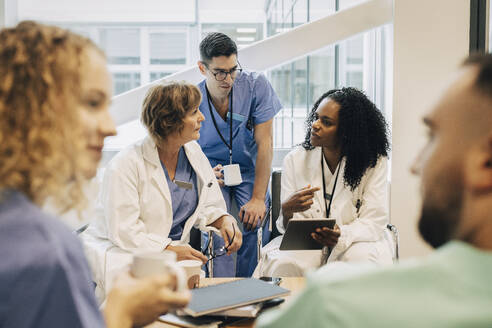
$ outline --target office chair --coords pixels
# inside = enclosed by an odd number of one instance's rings
[[[397,262],[399,259],[399,235],[398,230],[396,226],[392,224],[388,224],[387,227],[387,229],[391,232],[393,240],[394,245],[393,258],[394,262]]]
[[[189,245],[193,248],[201,252],[202,250],[202,231],[194,227],[193,226],[190,232],[190,236]],[[213,232],[209,230],[208,234],[208,238],[210,241],[208,244],[208,254],[213,254],[214,251],[213,246]],[[206,263],[209,274],[209,278],[213,278],[213,259],[211,259]]]

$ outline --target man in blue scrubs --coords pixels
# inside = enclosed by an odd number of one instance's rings
[[[272,129],[273,118],[282,108],[280,101],[264,74],[243,71],[237,57],[237,46],[227,35],[220,33],[211,33],[204,38],[200,44],[200,53],[201,59],[198,63],[199,69],[205,78],[198,86],[203,95],[200,110],[205,117],[200,133],[199,143],[210,162],[222,187],[222,190],[229,212],[234,199],[239,209],[239,220],[244,224],[243,243],[237,254],[236,272],[233,271],[232,257],[217,258],[214,263],[214,276],[251,276],[257,262],[257,230],[269,205],[269,196],[267,192],[273,152]],[[243,182],[236,186],[225,186],[223,180],[222,167],[231,163],[239,164]],[[267,241],[270,233],[265,230],[262,240]]]

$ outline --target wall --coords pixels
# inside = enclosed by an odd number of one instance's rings
[[[162,21],[173,22],[193,22],[195,19],[195,0],[182,0],[178,1],[170,0],[143,0],[139,1],[127,0],[88,0],[80,1],[68,0],[64,1],[56,0],[42,0],[43,6],[39,6],[39,0],[18,0],[18,8],[21,19],[28,19],[58,22],[128,22],[158,22]]]
[[[142,0],[138,1],[132,0],[87,0],[81,1],[69,0],[17,0],[20,15],[22,19],[30,19],[57,22],[66,22],[70,23],[79,22],[86,23],[103,22],[107,23],[111,22],[116,23],[123,22],[146,23],[173,22],[179,23],[186,22],[194,23],[196,17],[196,4],[200,5],[200,21],[205,22],[253,22],[264,22],[264,5],[263,0],[211,0]],[[235,9],[241,7],[241,12]],[[42,6],[38,5],[42,1]],[[236,3],[236,8],[232,5]]]
[[[0,0],[0,28],[3,28],[5,25],[5,0]]]
[[[5,27],[14,26],[17,22],[17,0],[0,0],[0,28]]]
[[[428,253],[430,249],[424,244],[418,235],[416,226],[420,205],[418,179],[410,175],[409,168],[413,160],[425,141],[425,132],[421,121],[423,116],[435,102],[450,74],[454,72],[468,53],[470,0],[394,0],[394,80],[392,128],[393,145],[392,162],[391,215],[392,221],[400,229],[400,250],[403,257],[416,256]]]

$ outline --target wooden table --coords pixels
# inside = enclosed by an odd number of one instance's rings
[[[286,297],[286,302],[280,305],[281,306],[287,302],[294,295],[300,292],[303,288],[305,284],[305,277],[289,277],[287,278],[282,278],[280,286],[287,289],[291,291],[290,295]],[[200,281],[200,286],[204,287],[209,285],[222,283],[238,279],[239,278],[202,278]],[[231,325],[227,325],[226,327],[233,328],[239,328],[254,327],[254,319],[247,318]],[[145,327],[146,328],[167,328],[176,327],[176,326],[168,324],[158,321],[157,321]]]

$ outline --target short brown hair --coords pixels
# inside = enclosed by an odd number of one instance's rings
[[[189,83],[172,81],[172,82],[157,85],[151,88],[146,95],[143,104],[141,120],[146,127],[149,133],[158,145],[162,143],[170,135],[176,132],[180,132],[183,127],[183,122],[185,117],[189,111],[199,106],[201,99],[201,93],[197,87]]]
[[[98,49],[89,39],[57,27],[26,21],[12,28],[6,28],[0,31],[0,191],[12,189],[22,192],[35,203],[42,204],[49,197],[58,205],[64,208],[79,204],[83,200],[82,185],[85,180],[79,164],[84,144],[81,140],[80,114],[75,108],[80,101],[80,81],[88,49]]]

